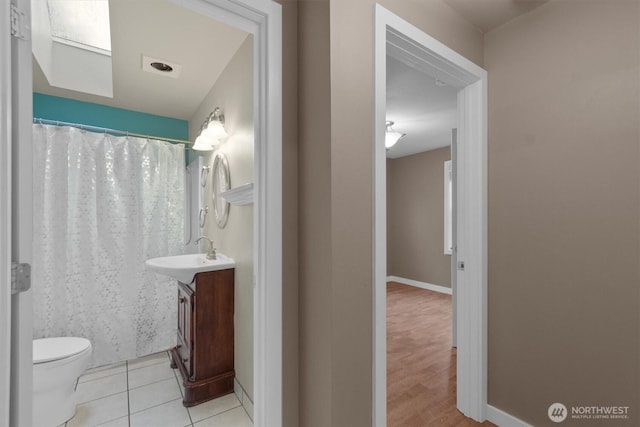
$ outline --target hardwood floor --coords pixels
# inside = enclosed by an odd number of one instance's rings
[[[388,427],[417,427],[495,426],[489,422],[480,424],[466,417],[456,409],[456,350],[451,347],[451,296],[389,281],[387,288],[387,421]]]

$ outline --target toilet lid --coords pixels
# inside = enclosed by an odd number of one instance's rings
[[[86,350],[91,347],[90,341],[84,338],[70,337],[57,337],[51,338],[37,339],[33,341],[33,364],[48,362],[73,356]]]

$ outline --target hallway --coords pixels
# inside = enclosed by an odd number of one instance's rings
[[[388,282],[387,287],[387,418],[389,427],[422,427],[431,426],[448,427],[485,425],[494,426],[489,421],[481,424],[463,416],[456,408],[456,350],[451,347],[451,296],[435,292],[393,282]]]

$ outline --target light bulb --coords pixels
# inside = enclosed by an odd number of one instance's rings
[[[206,134],[208,136],[215,140],[221,139],[227,137],[227,134],[222,123],[217,120],[212,120],[207,126],[204,131]]]
[[[202,133],[195,139],[192,149],[194,150],[201,151],[209,151],[213,150],[213,147],[212,140]]]
[[[390,132],[386,132],[385,139],[385,146],[388,150],[389,149],[394,146],[403,135],[404,134],[402,134],[398,132],[392,131]]]
[[[387,150],[394,146],[405,134],[395,131],[392,127],[394,123],[393,121],[386,121],[385,144]]]

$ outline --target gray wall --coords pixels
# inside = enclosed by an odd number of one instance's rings
[[[300,426],[345,427],[371,426],[372,416],[372,212],[373,70],[374,0],[299,0],[299,9],[299,241],[300,277],[299,327],[300,347],[299,372]],[[418,3],[412,0],[382,0],[380,3],[480,65],[483,57],[483,35],[440,0],[432,0]]]
[[[640,97],[639,92],[640,2],[627,0],[605,1],[584,0],[580,1],[553,1],[485,35],[485,63],[489,78],[489,335],[489,403],[537,426],[552,425],[546,414],[549,404],[559,401],[567,405],[606,405],[631,406],[631,421],[567,420],[562,425],[589,426],[640,426],[640,369],[639,185]]]
[[[639,271],[639,107],[638,96],[639,14],[637,1],[552,1],[484,36],[440,0],[424,2],[383,0],[381,4],[479,65],[486,65],[489,77],[489,403],[535,425],[550,424],[545,412],[550,403],[631,405],[638,410],[640,318]],[[301,426],[367,426],[371,425],[372,263],[373,24],[374,0],[331,1],[325,6],[316,1],[301,1],[299,52],[318,49],[300,62],[300,312],[300,396]],[[325,7],[314,23],[302,11]],[[639,425],[636,414],[626,425]],[[318,94],[317,105],[305,97]],[[578,425],[598,425],[584,420]]]
[[[299,414],[299,338],[298,315],[299,304],[298,283],[298,160],[298,4],[296,0],[274,0],[282,5],[283,41],[282,47],[283,61],[283,73],[282,77],[283,91],[283,121],[282,125],[283,137],[283,231],[283,375],[283,427],[300,427]]]
[[[550,425],[545,412],[550,403],[563,399],[566,404],[630,404],[638,414],[639,307],[639,170],[638,5],[638,1],[553,1],[485,35],[481,34],[442,1],[382,0],[381,4],[489,71],[489,403],[535,425]],[[299,105],[298,207],[299,211],[299,426],[371,426],[372,246],[373,34],[374,0],[298,1]],[[639,425],[636,414],[627,425]],[[293,412],[285,398],[285,413]],[[284,299],[295,294],[292,286]],[[579,425],[598,425],[584,420]]]
[[[387,159],[387,275],[448,287],[451,287],[451,256],[444,255],[444,162],[450,159],[450,146],[396,159]]]
[[[248,36],[226,67],[209,92],[190,121],[190,129],[191,141],[197,136],[200,126],[208,115],[217,106],[221,108],[226,120],[225,127],[229,137],[213,151],[207,154],[205,163],[212,167],[215,154],[219,152],[227,156],[230,172],[231,189],[253,181],[254,149],[253,96],[253,36]],[[234,364],[236,378],[253,400],[253,205],[237,206],[230,206],[228,221],[224,228],[219,228],[215,222],[212,199],[212,174],[210,172],[204,192],[204,204],[210,207],[203,234],[213,239],[219,252],[235,259]]]
[[[299,1],[299,135],[300,139],[299,154],[299,232],[300,252],[299,256],[300,280],[299,320],[300,336],[300,426],[332,426],[332,358],[331,283],[332,279],[331,258],[331,138],[331,114],[329,51],[329,0],[324,0]]]

